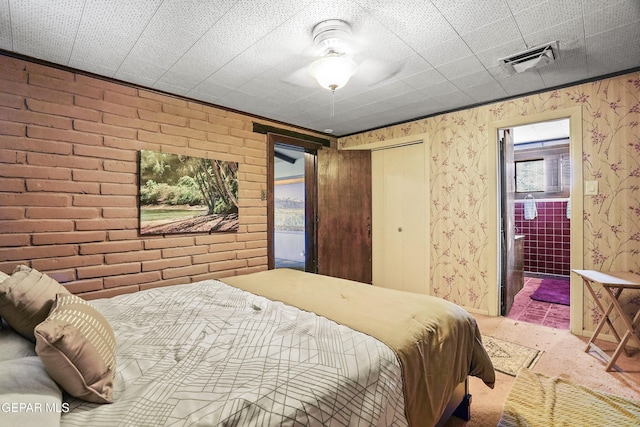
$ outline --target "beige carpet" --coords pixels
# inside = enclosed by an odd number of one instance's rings
[[[620,371],[605,372],[603,362],[593,354],[584,352],[588,338],[578,337],[565,330],[530,324],[502,317],[493,317],[474,314],[483,337],[490,336],[540,350],[542,354],[532,370],[550,377],[560,376],[576,384],[583,385],[597,391],[635,400],[640,400],[640,351],[628,356],[623,353],[616,363]],[[467,422],[453,416],[445,426],[449,427],[477,427],[496,426],[501,416],[503,404],[510,390],[515,378],[497,371],[495,389],[490,389],[480,380],[474,377],[470,377],[469,385],[472,396],[471,411],[471,420]],[[598,340],[597,344],[610,354],[615,348],[614,344]]]
[[[588,387],[578,385],[559,377],[550,378],[527,369],[522,369],[518,374],[503,406],[503,412],[497,427],[544,427],[561,426],[566,427],[603,426],[620,427],[627,426],[631,427],[640,425],[640,402],[594,391]]]

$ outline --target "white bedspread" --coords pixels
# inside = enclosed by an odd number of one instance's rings
[[[155,289],[91,302],[111,323],[117,338],[117,370],[114,385],[114,403],[105,406],[70,399],[72,411],[61,416],[62,426],[183,426],[188,425],[217,426],[285,426],[316,425],[339,426],[406,426],[401,369],[395,353],[380,341],[314,314],[237,289],[218,281],[211,280],[192,284]]]

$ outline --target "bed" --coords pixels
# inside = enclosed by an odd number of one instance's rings
[[[279,269],[222,279],[152,289],[87,303],[76,297],[57,292],[49,316],[34,327],[35,347],[25,326],[26,339],[12,333],[12,340],[22,340],[23,354],[14,360],[0,361],[0,372],[15,372],[15,361],[32,366],[37,378],[48,372],[37,386],[47,392],[30,396],[32,406],[43,401],[45,395],[56,402],[39,411],[8,411],[18,422],[28,416],[48,416],[47,422],[64,426],[165,425],[278,426],[282,425],[375,426],[434,426],[462,400],[460,393],[468,374],[478,376],[491,388],[496,377],[474,319],[460,307],[437,298],[394,291],[354,282],[286,269]],[[68,346],[62,369],[50,361],[60,364],[58,344],[65,315],[83,311],[83,318],[99,319],[85,335],[96,335],[98,351],[90,363],[68,363],[81,349],[76,343]],[[0,381],[0,405],[17,398],[6,393],[12,385]],[[16,320],[0,304],[0,314],[12,327]],[[84,369],[90,370],[69,386],[65,382]]]

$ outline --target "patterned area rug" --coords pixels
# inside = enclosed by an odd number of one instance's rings
[[[549,279],[543,279],[537,289],[533,293],[529,298],[539,301],[547,302],[565,305],[570,305],[570,284],[569,280]]]
[[[495,370],[515,377],[521,369],[533,367],[543,352],[538,350],[485,335],[483,338],[483,344],[493,363]]]
[[[600,393],[584,386],[578,385],[561,378],[550,378],[523,368],[518,374],[503,406],[503,412],[497,427],[517,427],[521,426],[534,427],[562,426],[567,427],[600,426],[637,426],[640,419],[640,402],[608,394]]]

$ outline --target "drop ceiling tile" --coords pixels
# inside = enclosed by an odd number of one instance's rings
[[[374,103],[378,101],[380,97],[379,93],[373,90],[368,91],[364,92],[354,95],[350,99],[354,102],[361,106],[369,105]]]
[[[620,27],[615,28],[605,32],[602,32],[586,38],[586,43],[587,53],[590,55],[597,53],[610,54],[621,57],[624,61],[630,52],[626,50],[626,46],[640,45],[640,26],[635,23],[631,23]],[[640,58],[632,58],[638,61],[640,61]]]
[[[371,16],[375,18],[386,28],[392,31],[410,47],[416,51],[424,50],[444,40],[448,40],[457,36],[456,32],[432,3],[421,0],[364,0],[359,2]]]
[[[258,60],[258,58],[254,58],[250,56],[240,55],[227,63],[216,72],[217,74],[226,75],[232,75],[238,77],[244,81],[250,80],[256,77],[270,69],[269,65]]]
[[[285,3],[282,7],[274,8],[272,2],[241,0],[225,15],[176,62],[172,68],[162,77],[161,81],[180,86],[193,87],[209,77],[219,69],[251,46],[258,40],[264,37],[280,24],[295,15],[307,2]],[[185,75],[189,75],[189,80],[183,83],[179,82]]]
[[[115,77],[143,75],[154,83],[191,47],[224,15],[235,2],[231,0],[225,0],[214,3],[207,0],[195,0],[187,7],[181,2],[175,1],[163,2],[125,59]]]
[[[88,2],[82,10],[82,19],[78,28],[72,53],[68,63],[69,66],[79,68],[94,64],[91,70],[110,77],[114,76],[116,72],[152,18],[162,0],[145,0],[128,3],[110,2]],[[95,49],[98,45],[101,49]]]
[[[276,93],[271,87],[263,78],[257,77],[243,84],[236,89],[243,94],[248,94],[253,96],[264,97],[270,95],[276,95]]]
[[[489,25],[483,26],[469,32],[462,34],[462,38],[470,49],[475,53],[483,51],[489,47],[503,44],[508,40],[522,40],[519,30],[513,17],[508,17],[494,22]]]
[[[179,87],[165,82],[159,82],[157,81],[152,87],[152,88],[169,93],[171,93],[177,95],[186,96],[187,91],[189,90],[183,87]]]
[[[628,2],[633,2],[636,0],[581,0],[583,8],[585,15],[593,12],[602,10],[602,9]]]
[[[440,103],[435,100],[431,98],[423,102],[405,107],[401,108],[407,112],[406,116],[411,116],[416,118],[429,116],[443,110],[444,108]]]
[[[596,77],[624,70],[629,70],[640,67],[640,37],[636,39],[621,41],[614,45],[609,41],[603,41],[604,48],[595,48],[588,40],[587,49],[588,77]],[[620,55],[619,52],[624,52],[624,55]]]
[[[389,97],[380,102],[389,102],[399,108],[403,107],[403,105],[416,105],[420,103],[429,102],[430,97],[420,92],[416,91],[412,91],[405,94]]]
[[[192,95],[192,92],[197,93],[203,85],[208,85],[206,84],[212,83],[218,86],[226,87],[233,90],[238,88],[244,84],[245,80],[242,76],[232,71],[222,68],[217,71],[189,92],[189,95]]]
[[[484,103],[493,100],[507,97],[508,93],[502,88],[498,82],[494,81],[488,82],[472,86],[466,86],[462,91],[470,97],[477,103]]]
[[[184,96],[191,97],[195,97],[196,93],[198,97],[204,96],[210,102],[217,103],[217,100],[227,95],[233,91],[231,88],[217,84],[214,80],[209,80],[201,83],[198,87],[198,91],[193,93],[185,92]],[[156,85],[158,88],[159,84]]]
[[[9,0],[2,0],[0,3],[0,49],[4,49],[10,51],[14,47],[12,46],[13,42],[9,5]]]
[[[532,71],[519,74],[515,74],[502,79],[496,79],[502,88],[506,91],[509,96],[513,96],[526,93],[532,92],[537,90],[541,87],[545,87],[544,83],[539,73]]]
[[[425,87],[419,90],[424,94],[425,94],[431,98],[434,98],[454,92],[459,90],[454,84],[448,81],[444,82]]]
[[[249,109],[256,108],[260,111],[269,111],[278,106],[278,103],[276,99],[268,99],[248,94],[239,91],[235,91],[227,94],[219,99],[218,103],[241,111],[245,111]]]
[[[405,41],[395,33],[394,29],[390,29],[375,20],[364,20],[353,29],[356,40],[356,57],[372,58],[383,59],[387,61],[395,61],[411,55],[414,51]]]
[[[589,13],[585,13],[584,22],[584,31],[586,37],[603,32],[609,31],[612,28],[623,26],[633,23],[640,28],[640,2],[637,0],[628,0],[616,3],[615,7],[610,6],[599,9]]]
[[[525,37],[529,34],[536,33],[545,29],[574,19],[582,16],[582,11],[581,2],[572,0],[568,1],[560,1],[556,0],[539,3],[534,6],[514,14],[516,21],[521,32]]]
[[[119,80],[128,82],[150,88],[154,86],[157,80],[154,76],[156,72],[156,64],[152,62],[150,63],[145,61],[137,63],[133,69],[125,71],[121,70],[115,73],[114,77]]]
[[[391,63],[391,68],[396,71],[393,76],[399,79],[403,79],[426,71],[432,69],[431,65],[421,56],[415,52],[412,52],[411,54],[395,62]]]
[[[485,69],[482,70],[475,72],[470,73],[450,80],[454,85],[464,91],[468,87],[472,87],[478,85],[491,83],[495,83],[495,79],[493,75]]]
[[[378,123],[377,127],[382,123],[397,124],[406,122],[406,111],[396,108],[389,110],[385,110],[384,105],[381,105],[379,110],[370,113],[371,118],[376,121],[373,123]],[[412,115],[416,113],[413,107],[410,111]]]
[[[464,34],[488,25],[492,25],[507,18],[512,18],[511,12],[506,3],[499,1],[490,2],[473,0],[468,0],[463,2],[457,1],[446,2],[447,6],[443,5],[439,8],[441,12],[458,34]]]
[[[470,55],[436,67],[436,68],[447,80],[451,81],[460,77],[486,71],[485,68],[475,55]]]
[[[543,28],[538,31],[529,33],[523,37],[528,46],[531,48],[557,40],[560,42],[560,48],[561,52],[567,46],[578,44],[582,45],[584,40],[584,26],[582,18],[577,18],[563,22],[559,24]]]
[[[360,120],[365,120],[365,121],[369,120],[372,116],[380,114],[380,104],[376,102],[362,105],[358,108],[352,111],[354,117]],[[378,123],[382,123],[379,120]]]
[[[344,113],[358,108],[360,106],[356,102],[349,97],[341,97],[337,93],[335,100],[333,103],[337,112],[338,111]],[[327,100],[328,102],[322,104],[329,106],[332,104],[331,100]]]
[[[507,4],[513,14],[529,8],[534,7],[541,3],[545,3],[549,0],[506,0]],[[595,1],[601,1],[599,0],[592,0]]]
[[[459,59],[472,55],[472,52],[462,38],[456,37],[457,38],[450,39],[419,52],[431,66],[437,68],[442,65],[450,63]]]
[[[81,21],[82,9],[78,5],[85,2],[74,0],[54,0],[45,2],[20,2],[12,1],[8,9],[11,15],[10,24],[10,33],[13,40],[10,46],[13,50],[25,55],[59,64],[69,65],[69,59],[73,49],[77,31]]]
[[[209,77],[223,66],[228,61],[233,57],[234,53],[231,47],[226,47],[218,42],[214,41],[213,35],[207,34],[201,39],[188,51],[168,70],[159,79],[157,84],[166,84],[191,90]]]
[[[436,69],[428,69],[428,70],[406,77],[401,80],[414,89],[418,90],[441,83],[447,81],[445,77]]]
[[[586,66],[581,66],[580,71],[568,71],[562,68],[555,68],[552,66],[542,68],[538,71],[545,85],[545,87],[550,88],[558,86],[563,86],[573,81],[576,77],[580,79],[585,79],[589,78]],[[582,62],[586,63],[586,59]]]
[[[375,86],[371,91],[376,95],[379,101],[387,99],[401,95],[410,94],[414,90],[401,80],[392,79],[384,84]]]
[[[459,91],[449,93],[433,97],[433,99],[440,103],[445,110],[459,109],[461,105],[472,105],[476,102],[469,96],[464,93]]]
[[[288,103],[307,98],[315,93],[323,93],[324,89],[320,88],[319,86],[311,88],[293,87],[284,83],[274,82],[272,77],[265,77],[261,75],[239,87],[238,90],[243,93],[247,93],[258,97],[276,99],[282,103]]]

